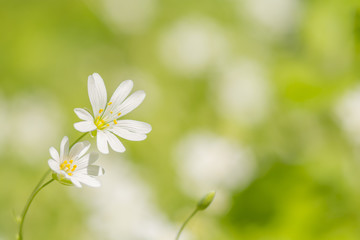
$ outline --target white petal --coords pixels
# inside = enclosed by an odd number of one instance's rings
[[[69,152],[69,140],[67,136],[64,136],[61,142],[60,147],[60,161],[63,161],[65,156],[67,156]]]
[[[145,140],[147,136],[144,134],[142,134],[131,132],[123,128],[119,127],[115,127],[110,130],[111,131],[115,134],[122,138],[132,141],[140,141]]]
[[[79,174],[83,174],[93,176],[100,176],[104,174],[105,172],[103,168],[99,166],[95,165],[91,165],[86,168],[80,170],[76,172]]]
[[[87,141],[83,141],[85,142],[79,142],[74,145],[71,149],[69,155],[69,159],[71,159],[76,160],[76,159],[81,157],[88,151],[90,147],[90,143]]]
[[[124,152],[126,150],[122,143],[120,141],[113,133],[106,131],[105,133],[110,146],[114,151],[119,152]]]
[[[93,153],[87,154],[78,160],[76,161],[77,169],[80,170],[85,168],[92,164],[97,160],[99,156],[98,153],[94,152]]]
[[[144,91],[140,90],[135,92],[126,99],[120,106],[116,111],[121,113],[121,116],[123,116],[130,112],[140,105],[144,99],[146,95]]]
[[[60,157],[58,152],[54,147],[50,147],[49,151],[52,158],[59,163],[60,161]]]
[[[82,132],[89,132],[95,130],[97,128],[93,121],[81,121],[83,122],[78,122],[74,124],[74,128],[79,131]]]
[[[125,80],[127,81],[123,81],[118,87],[113,94],[110,100],[114,106],[117,106],[124,101],[124,100],[130,93],[133,87],[133,81],[131,80]]]
[[[99,151],[104,154],[108,154],[109,153],[107,141],[107,138],[104,132],[105,131],[99,130],[97,132],[97,146]]]
[[[74,111],[77,116],[82,120],[89,121],[94,121],[94,119],[92,115],[87,111],[85,109],[79,108],[75,108]]]
[[[82,186],[78,180],[76,178],[72,177],[70,179],[71,181],[76,187],[81,188],[82,188]]]
[[[152,129],[151,125],[147,123],[139,121],[131,120],[119,120],[117,125],[116,123],[116,127],[120,127],[129,131],[136,133],[146,134],[150,132]]]
[[[52,159],[50,159],[48,160],[48,164],[50,168],[50,169],[58,173],[60,170],[59,163]]]
[[[90,176],[82,174],[77,174],[79,175],[74,176],[75,179],[91,187],[99,187],[101,186],[100,182],[96,179]]]
[[[95,116],[99,115],[99,110],[102,109],[104,110],[106,105],[107,99],[107,94],[104,82],[100,76],[99,74],[95,73],[88,77],[88,92],[90,101],[93,109],[94,115]]]

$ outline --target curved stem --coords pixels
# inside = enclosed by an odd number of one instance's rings
[[[45,179],[51,171],[51,169],[48,169],[44,174],[43,176],[38,183],[31,194],[31,195],[34,194],[34,193],[41,185],[44,181]]]
[[[197,207],[192,213],[185,221],[182,225],[176,237],[176,240],[178,240],[183,230],[187,224],[195,215],[199,210]]]
[[[22,231],[25,218],[29,208],[33,200],[38,193],[45,187],[49,184],[55,180],[53,179],[50,180],[42,185],[41,187],[35,188],[36,189],[30,196],[25,206],[21,216],[20,221],[19,231],[17,237],[18,240],[22,240],[23,239],[22,235]]]
[[[46,172],[35,187],[29,197],[22,212],[20,219],[20,223],[19,230],[17,237],[18,240],[22,240],[23,239],[22,235],[22,231],[25,217],[30,206],[33,200],[40,190],[55,180],[53,179],[49,180],[49,181],[42,185],[41,185],[44,181],[45,179],[51,171],[51,169],[50,169],[46,171]],[[71,149],[71,147],[81,140],[85,135],[86,137],[87,132],[83,134],[80,137],[74,141],[69,148]]]
[[[78,142],[84,137],[87,136],[85,135],[89,133],[87,132],[83,134],[82,134],[79,138],[75,140],[76,141],[72,143],[69,148],[70,149]]]

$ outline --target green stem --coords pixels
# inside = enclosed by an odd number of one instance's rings
[[[45,179],[51,171],[50,169],[46,171],[46,172],[35,187],[29,197],[23,210],[21,215],[20,220],[19,232],[17,238],[18,240],[22,240],[23,239],[22,235],[22,231],[25,217],[30,206],[34,198],[40,190],[55,180],[53,179],[50,180],[44,184],[43,183]],[[73,142],[69,148],[71,149],[71,147],[81,140],[87,133],[84,133],[77,139]]]
[[[21,216],[20,221],[19,231],[17,237],[18,240],[22,240],[23,239],[22,235],[22,231],[25,218],[29,208],[33,200],[38,193],[45,187],[49,184],[55,180],[53,179],[50,180],[42,185],[41,187],[35,188],[33,192],[30,196],[25,206]],[[43,179],[41,179],[40,183]]]
[[[44,181],[45,179],[51,171],[51,169],[47,170],[36,186],[31,194],[31,195],[34,194],[34,193],[41,185]]]
[[[178,240],[183,230],[187,224],[196,214],[199,210],[197,207],[192,213],[185,221],[182,225],[176,237],[176,240]]]
[[[69,148],[70,149],[78,142],[84,137],[87,136],[85,135],[89,133],[87,132],[83,134],[82,134],[79,138],[75,140],[76,141],[72,143]]]

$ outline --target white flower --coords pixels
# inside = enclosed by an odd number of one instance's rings
[[[61,141],[60,150],[60,155],[54,147],[52,147],[49,149],[52,159],[48,160],[49,167],[54,171],[53,177],[61,183],[67,185],[74,185],[77,187],[82,187],[81,184],[82,183],[92,187],[100,187],[100,182],[93,177],[103,175],[104,171],[100,166],[92,165],[98,158],[98,153],[84,154],[89,150],[90,146],[90,142],[82,142],[76,143],[69,151],[69,142],[68,137],[65,136]]]
[[[117,152],[124,152],[125,148],[116,135],[122,138],[133,141],[140,141],[146,139],[146,134],[150,132],[152,128],[148,123],[132,120],[117,120],[121,117],[129,113],[141,104],[145,97],[145,92],[141,90],[135,92],[127,98],[133,87],[133,83],[131,80],[127,80],[121,83],[116,90],[107,104],[107,92],[103,80],[99,74],[95,73],[88,77],[88,92],[93,111],[93,116],[86,110],[81,108],[77,108],[74,110],[78,117],[85,121],[79,122],[74,124],[75,129],[81,132],[89,132],[97,130],[97,146],[100,152],[105,154],[109,153],[108,146],[108,142],[113,150]]]

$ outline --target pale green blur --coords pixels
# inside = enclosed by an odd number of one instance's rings
[[[20,214],[28,196],[44,172],[48,169],[49,147],[59,148],[62,137],[67,134],[72,142],[82,134],[75,131],[72,124],[79,121],[72,109],[79,107],[91,108],[87,93],[87,76],[96,71],[103,77],[110,97],[122,80],[130,79],[134,80],[134,90],[143,90],[148,94],[140,107],[125,117],[150,123],[153,129],[146,140],[140,142],[122,141],[128,150],[123,154],[115,154],[115,158],[123,156],[135,166],[135,171],[151,193],[152,203],[173,228],[173,240],[178,229],[202,196],[212,189],[217,191],[216,198],[206,211],[199,213],[188,225],[182,239],[209,240],[356,240],[360,238],[360,116],[360,103],[356,97],[360,90],[360,2],[355,0],[319,0],[315,1],[287,0],[270,0],[271,4],[265,5],[265,0],[219,0],[118,0],[49,1],[39,0],[17,1],[2,1],[0,9],[0,119],[0,239],[14,239],[17,231],[16,216]],[[179,144],[190,136],[204,132],[225,139],[250,151],[252,172],[241,184],[230,180],[249,171],[223,175],[229,178],[224,187],[220,184],[209,189],[186,191],[179,166],[183,163],[178,158]],[[89,216],[96,211],[84,201],[76,200],[85,190],[77,190],[54,182],[39,193],[28,213],[24,228],[24,239],[112,240],[103,236],[89,223]],[[118,213],[119,225],[131,218],[124,213]],[[105,177],[113,169],[105,167]],[[144,239],[128,236],[125,240]],[[92,145],[96,146],[95,139],[88,138]],[[96,195],[97,189],[85,189]],[[205,171],[211,167],[205,165],[200,171]],[[113,199],[113,194],[109,192],[106,198]],[[140,224],[136,231],[143,231]]]

